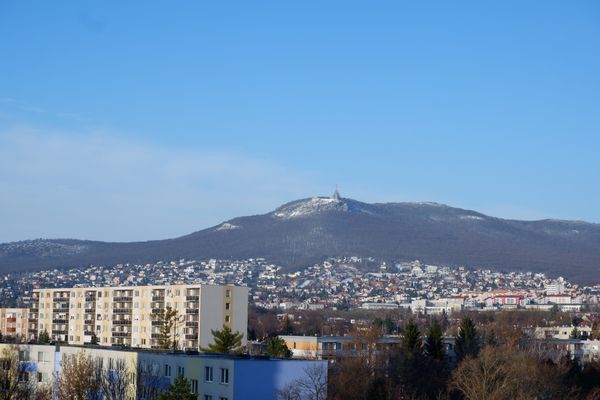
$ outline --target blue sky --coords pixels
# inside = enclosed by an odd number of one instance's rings
[[[369,201],[436,201],[508,218],[535,219],[552,217],[600,222],[600,25],[600,4],[596,1],[565,1],[354,2],[350,1],[256,2],[85,2],[3,1],[0,10],[0,242],[41,237],[70,237],[109,240],[141,240],[181,235],[241,215],[262,213],[295,198],[330,194],[338,183],[343,196]]]

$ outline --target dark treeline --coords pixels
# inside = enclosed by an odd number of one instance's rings
[[[462,313],[457,315],[431,317],[423,315],[413,315],[405,311],[329,311],[293,311],[293,319],[284,314],[251,307],[248,328],[257,340],[283,334],[308,335],[351,335],[356,341],[354,355],[337,358],[330,363],[328,397],[335,400],[450,399],[478,400],[483,399],[563,399],[600,400],[600,362],[589,362],[582,366],[571,360],[569,353],[558,359],[549,357],[546,353],[527,345],[527,337],[535,326],[576,325],[580,319],[579,315],[556,312],[531,312],[515,311]],[[377,341],[384,335],[400,335],[400,346],[383,346]],[[448,349],[444,337],[456,337],[453,348]]]

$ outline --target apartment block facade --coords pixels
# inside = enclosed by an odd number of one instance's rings
[[[4,337],[9,337],[14,338],[17,340],[24,340],[28,338],[28,316],[29,310],[25,308],[0,308],[0,334]]]
[[[247,329],[248,287],[193,284],[185,285],[119,287],[102,287],[37,289],[33,291],[27,327],[29,332],[29,339],[35,339],[44,329],[55,340],[77,345],[95,342],[103,346],[124,346],[144,348],[158,348],[160,322],[155,317],[160,311],[170,307],[178,312],[175,334],[180,349],[193,350],[208,346],[212,341],[211,329],[220,329],[225,325],[244,334],[244,345]]]

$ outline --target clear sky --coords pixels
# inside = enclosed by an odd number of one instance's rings
[[[435,201],[503,217],[524,219],[555,218],[600,221],[600,1],[431,1],[427,2],[279,1],[180,2],[136,1],[5,1],[0,2],[0,242],[34,238],[68,237],[120,241],[172,237],[207,227],[236,216],[266,212],[287,201],[315,195],[329,195],[338,183],[342,195],[366,201]]]

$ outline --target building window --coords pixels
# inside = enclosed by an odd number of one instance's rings
[[[226,289],[226,294],[224,295],[228,298],[231,297],[231,291],[230,289]]]
[[[226,368],[222,368],[220,369],[221,373],[221,377],[220,382],[223,384],[228,384],[229,382],[229,370]]]
[[[214,368],[206,366],[208,367],[205,367],[205,381],[208,382],[212,382],[213,380],[213,369]]]
[[[45,356],[44,352],[38,352],[38,360],[36,361],[41,362],[46,362]]]
[[[213,399],[212,395],[205,395],[204,398],[204,400],[211,400]]]
[[[165,364],[164,367],[164,376],[166,377],[170,377],[171,375],[171,366],[167,364]]]
[[[228,301],[225,305],[225,309],[228,310],[230,310],[230,304]]]
[[[221,397],[218,399],[223,400],[228,400],[227,397]]]
[[[177,374],[178,376],[182,377],[186,374],[185,373],[184,367],[178,366],[177,370]]]
[[[192,379],[191,382],[191,388],[192,394],[197,394],[198,392],[198,380]]]
[[[228,323],[230,322],[230,317],[231,316],[227,315],[225,317],[225,322]]]

